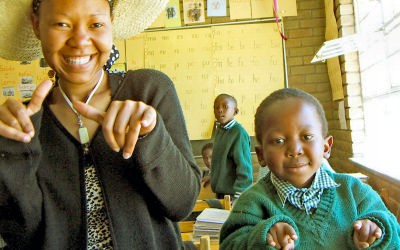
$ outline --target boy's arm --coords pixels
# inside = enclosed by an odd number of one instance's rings
[[[237,200],[229,217],[222,227],[220,237],[220,249],[239,249],[237,250],[246,249],[276,249],[268,245],[267,240],[267,234],[271,228],[273,226],[278,222],[283,222],[287,223],[293,227],[298,235],[298,228],[291,218],[282,214],[271,215],[265,214],[269,209],[265,208],[266,204],[262,204],[256,200],[264,200],[256,194],[254,195],[250,195],[246,192]],[[300,239],[295,240],[295,246],[296,246]]]
[[[369,185],[364,184],[360,183],[359,188],[352,188],[355,190],[354,195],[356,197],[360,197],[357,207],[358,213],[358,218],[356,218],[354,222],[358,220],[368,219],[376,223],[382,231],[382,237],[378,239],[373,243],[371,247],[379,247],[379,249],[400,249],[400,226],[396,218],[386,207],[380,197],[378,193],[373,190]]]
[[[253,181],[253,172],[251,156],[250,142],[250,138],[245,131],[239,131],[238,138],[235,142],[233,149],[233,159],[236,166],[236,175],[237,177],[234,184],[234,188],[235,192],[242,192],[252,185]]]

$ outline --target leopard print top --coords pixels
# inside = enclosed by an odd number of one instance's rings
[[[107,215],[106,209],[100,184],[95,167],[92,164],[85,168],[84,172],[85,184],[86,199],[87,231],[87,250],[96,250],[98,249],[109,250],[113,249],[112,238],[111,236],[110,225]]]

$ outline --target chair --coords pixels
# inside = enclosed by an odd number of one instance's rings
[[[199,249],[202,250],[211,250],[211,244],[210,237],[207,235],[203,235],[202,237],[201,235]]]
[[[212,191],[211,186],[211,184],[209,184],[205,187],[203,187],[203,182],[202,185],[198,198],[197,198],[198,200],[211,199],[216,197],[216,194]]]
[[[385,188],[381,188],[379,194],[384,203],[388,209],[390,209],[389,204],[389,191]]]

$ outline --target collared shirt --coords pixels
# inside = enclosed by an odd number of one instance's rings
[[[297,188],[288,182],[280,179],[271,172],[271,181],[277,191],[279,197],[282,203],[283,208],[287,200],[291,204],[302,210],[305,210],[307,214],[310,214],[313,209],[317,208],[322,194],[324,189],[331,188],[336,188],[340,186],[329,176],[325,170],[319,168],[316,173],[313,182],[309,188]]]
[[[234,119],[232,120],[225,125],[222,125],[218,122],[215,123],[219,126],[218,127],[225,129],[226,130],[227,130],[231,128],[236,124],[236,120]]]

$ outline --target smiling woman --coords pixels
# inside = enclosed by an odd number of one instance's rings
[[[0,56],[12,60],[32,60],[42,53],[47,63],[56,73],[55,87],[49,79],[41,83],[36,89],[28,103],[21,103],[9,97],[0,107],[0,209],[0,234],[10,249],[134,249],[182,249],[183,245],[176,221],[184,218],[190,213],[200,189],[200,171],[194,162],[181,108],[173,83],[165,74],[154,70],[138,70],[115,74],[106,71],[115,59],[113,39],[131,37],[146,28],[164,8],[167,0],[121,0],[117,1],[91,0],[80,1],[70,0],[18,0],[6,1],[0,17],[3,34],[0,43]],[[154,211],[155,205],[164,209]]]

